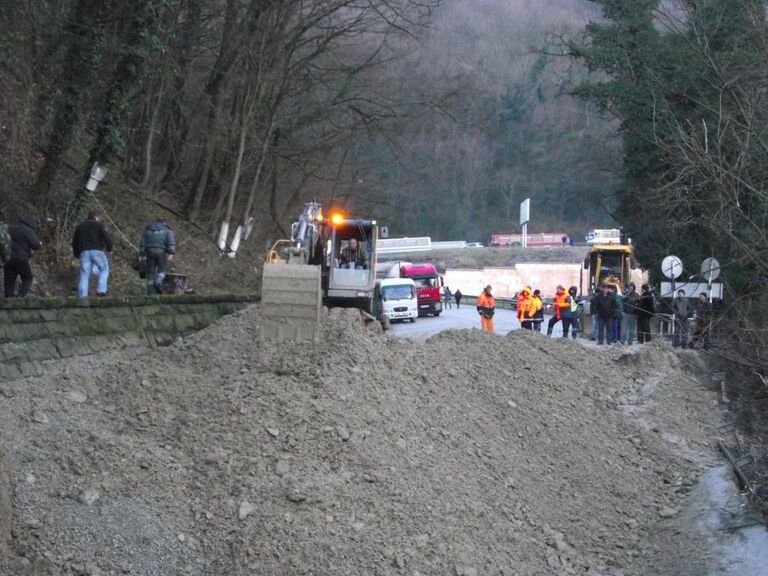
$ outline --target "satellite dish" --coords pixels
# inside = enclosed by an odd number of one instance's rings
[[[382,226],[380,229],[380,237],[386,239],[389,237],[389,231],[387,226]]]
[[[708,258],[703,261],[701,268],[701,273],[706,280],[710,283],[718,278],[720,274],[720,265],[717,259],[713,258]]]
[[[682,275],[683,271],[683,263],[678,257],[671,255],[663,259],[661,268],[664,276],[670,279],[675,279]]]

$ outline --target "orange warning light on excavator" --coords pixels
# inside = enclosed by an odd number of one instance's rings
[[[338,225],[343,223],[344,219],[344,215],[340,213],[334,213],[331,218],[331,220],[334,225]]]

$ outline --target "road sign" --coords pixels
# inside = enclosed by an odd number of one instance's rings
[[[677,279],[683,272],[683,263],[678,257],[671,255],[664,258],[661,268],[664,276],[670,279]]]
[[[521,203],[520,208],[520,226],[524,225],[528,223],[530,219],[530,199],[526,199]]]
[[[706,258],[702,264],[701,269],[701,274],[708,282],[712,282],[718,278],[720,274],[720,265],[718,261],[714,258]]]

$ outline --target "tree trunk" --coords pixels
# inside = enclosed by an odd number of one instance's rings
[[[165,123],[163,147],[169,152],[162,181],[164,186],[176,177],[184,154],[184,149],[189,133],[189,123],[185,115],[183,104],[186,90],[189,66],[192,60],[193,49],[195,45],[196,35],[200,25],[203,0],[186,0],[186,16],[183,22],[179,43],[173,50],[174,55],[172,59],[176,64],[173,73],[173,91],[170,97],[171,108]]]
[[[128,30],[124,55],[118,63],[105,98],[106,106],[101,115],[95,140],[90,150],[88,162],[85,168],[84,175],[89,173],[94,163],[109,164],[124,151],[123,121],[125,113],[129,108],[131,92],[142,82],[151,43],[154,38],[153,31],[159,15],[155,9],[153,0],[135,0],[127,9],[132,17],[131,24]],[[74,207],[71,213],[74,218],[78,219],[83,208],[91,194],[85,187],[81,187],[76,194]]]
[[[78,0],[65,31],[64,37],[72,38],[71,44],[68,48],[59,82],[63,87],[62,92],[56,100],[54,118],[43,165],[38,175],[35,189],[40,198],[51,199],[52,187],[75,132],[80,123],[82,112],[81,108],[83,96],[90,91],[92,84],[100,69],[98,65],[100,41],[104,31],[99,15],[111,13],[111,7],[101,0]]]
[[[245,154],[248,126],[251,116],[247,101],[243,106],[238,142],[237,154],[232,178],[228,192],[226,208],[218,243],[220,250],[224,251],[226,246],[228,231],[232,217],[234,205],[242,169],[242,162]]]
[[[206,138],[200,162],[201,167],[196,178],[196,182],[188,199],[186,209],[188,216],[193,220],[197,217],[209,179],[217,141],[219,120],[222,107],[222,91],[228,78],[230,70],[234,63],[237,50],[235,39],[236,35],[233,31],[237,15],[238,4],[236,0],[227,0],[226,13],[221,45],[216,63],[205,90],[205,94],[209,104],[206,125]]]
[[[161,80],[159,92],[156,105],[152,108],[147,131],[143,154],[143,174],[141,184],[144,188],[148,187],[151,179],[152,167],[152,155],[153,145],[159,113],[162,106],[165,81],[164,76]],[[152,106],[152,99],[150,94],[149,99],[149,105]]]
[[[268,131],[263,138],[256,170],[249,192],[242,218],[242,224],[246,223],[251,215],[256,196],[263,171],[265,165],[267,160],[269,147],[275,130],[273,122],[270,126]]]

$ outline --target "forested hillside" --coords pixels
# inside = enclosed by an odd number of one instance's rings
[[[518,202],[533,196],[537,222],[543,228],[564,228],[577,232],[607,217],[601,207],[612,187],[610,126],[592,107],[567,95],[569,87],[586,76],[583,68],[566,59],[547,55],[562,31],[580,28],[590,11],[579,1],[428,0],[378,0],[362,3],[339,0],[288,1],[202,0],[42,0],[38,2],[5,2],[0,18],[0,109],[3,118],[0,169],[4,184],[4,208],[13,215],[30,210],[45,218],[61,252],[73,224],[93,200],[82,187],[94,161],[111,168],[96,197],[116,221],[134,222],[137,196],[148,210],[156,202],[215,240],[226,222],[230,244],[239,225],[253,230],[247,241],[261,249],[268,240],[281,236],[303,203],[313,198],[389,222],[395,233],[482,241],[492,231],[514,229]]]
[[[414,71],[419,73],[417,89],[428,90],[433,106],[425,113],[408,120],[404,129],[407,137],[394,141],[391,146],[380,137],[362,150],[377,197],[404,209],[405,221],[397,229],[406,232],[422,231],[440,239],[486,240],[488,233],[518,231],[519,202],[529,197],[533,199],[533,229],[540,230],[564,229],[582,237],[587,228],[611,222],[606,210],[614,182],[612,172],[618,160],[618,144],[613,139],[614,126],[591,105],[570,96],[569,89],[589,77],[586,69],[568,59],[554,56],[562,34],[579,31],[592,12],[586,2],[476,0],[471,2],[448,2],[437,13],[420,49],[412,58]],[[408,72],[398,76],[410,82]],[[399,90],[409,94],[408,85]]]
[[[728,369],[728,376],[740,395],[747,429],[766,443],[768,385],[768,298],[765,288],[768,278],[768,95],[765,88],[768,75],[768,31],[765,0],[682,0],[670,3],[653,0],[594,0],[604,17],[589,24],[585,36],[569,41],[570,54],[604,78],[583,83],[574,91],[621,121],[623,149],[621,176],[615,199],[618,220],[635,236],[638,254],[658,276],[658,264],[666,254],[680,255],[686,267],[680,280],[701,281],[700,265],[705,258],[716,257],[722,264],[721,276],[726,289],[726,311],[720,323],[724,338],[715,358]],[[768,502],[768,477],[762,474],[762,501]]]

